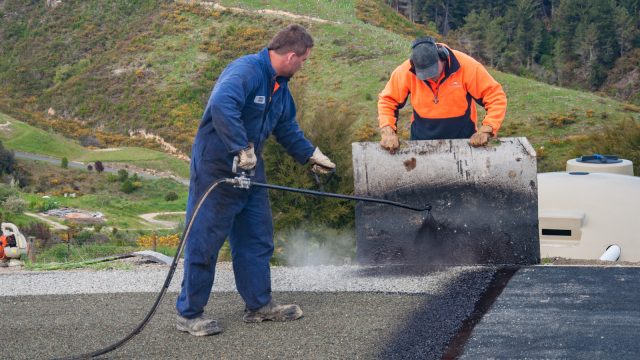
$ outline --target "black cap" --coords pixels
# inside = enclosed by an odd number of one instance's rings
[[[413,48],[411,58],[411,60],[415,68],[416,76],[421,80],[426,80],[439,75],[439,67],[438,62],[439,58],[435,42],[429,41],[419,41]]]

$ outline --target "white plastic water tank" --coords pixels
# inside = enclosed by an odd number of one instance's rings
[[[572,259],[598,259],[610,245],[617,245],[621,248],[619,261],[640,261],[640,207],[638,206],[640,198],[640,177],[608,173],[568,172],[538,173],[539,230],[541,251],[541,257],[560,257]]]
[[[634,176],[633,168],[633,164],[630,160],[620,159],[616,156],[612,155],[605,155],[595,154],[588,156],[583,156],[579,158],[568,160],[566,164],[566,172],[587,172],[612,173]]]

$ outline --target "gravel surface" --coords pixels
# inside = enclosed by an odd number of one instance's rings
[[[150,323],[138,336],[121,348],[101,358],[113,359],[380,359],[440,359],[450,339],[458,330],[492,277],[493,270],[480,268],[475,271],[470,269],[451,276],[446,272],[438,272],[452,281],[447,284],[438,284],[438,292],[427,289],[427,293],[339,292],[274,292],[274,298],[281,303],[298,303],[305,313],[302,319],[288,323],[274,323],[246,324],[242,322],[243,303],[236,291],[214,293],[205,311],[217,318],[224,333],[209,337],[196,337],[178,332],[175,328],[175,293],[168,294]],[[24,296],[7,296],[0,298],[0,313],[5,314],[3,318],[3,332],[8,335],[3,339],[3,354],[13,359],[45,359],[55,357],[76,355],[97,350],[121,339],[132,330],[144,316],[155,299],[155,293],[113,293],[109,294],[87,294]],[[344,285],[353,290],[344,277],[337,276]],[[385,275],[399,281],[401,276],[397,274]],[[371,272],[365,272],[363,276],[370,281]],[[320,273],[330,270],[319,268]],[[77,276],[85,272],[73,272]]]
[[[363,292],[422,293],[433,294],[441,292],[443,288],[463,275],[491,268],[477,267],[459,267],[399,270],[389,267],[368,267],[349,265],[338,266],[272,267],[272,291],[344,292]],[[104,270],[100,271],[86,270],[37,272],[12,270],[0,271],[0,282],[12,285],[0,287],[0,296],[84,294],[136,292],[156,292],[160,290],[168,271],[168,266],[143,266],[128,270]],[[231,263],[218,263],[216,270],[216,276],[213,292],[236,291]],[[179,291],[183,273],[179,267],[174,276],[169,291]]]

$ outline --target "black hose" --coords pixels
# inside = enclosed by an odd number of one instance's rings
[[[429,211],[433,208],[430,204],[426,204],[424,208],[416,207],[393,201],[388,200],[364,197],[338,194],[321,191],[307,190],[263,183],[255,182],[251,181],[251,186],[261,187],[265,188],[305,194],[317,196],[329,197],[350,200],[385,204],[416,211]]]
[[[181,256],[195,218],[202,204],[208,197],[211,192],[221,183],[225,182],[233,185],[237,187],[247,188],[250,186],[254,186],[271,189],[305,194],[317,196],[329,197],[350,200],[369,202],[380,203],[417,211],[430,211],[432,207],[429,203],[423,208],[419,208],[388,200],[346,195],[294,188],[250,181],[250,179],[243,176],[232,178],[227,178],[216,180],[199,199],[186,226],[179,244],[177,252],[174,258],[162,288],[150,310],[145,317],[137,326],[135,329],[122,339],[104,348],[88,353],[58,359],[70,360],[83,359],[87,359],[106,354],[122,346],[142,331],[146,325],[154,315],[168,288],[171,282]]]
[[[142,321],[138,325],[137,327],[121,340],[101,349],[92,352],[60,359],[68,360],[85,359],[93,358],[110,352],[122,346],[143,330],[146,325],[154,315],[170,284],[176,269],[183,250],[194,220],[202,204],[208,197],[211,192],[222,182],[229,182],[230,179],[225,178],[215,181],[199,199],[187,226],[185,228],[176,253],[162,288],[150,310]]]

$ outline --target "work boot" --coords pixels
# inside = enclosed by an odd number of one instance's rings
[[[180,331],[187,332],[195,336],[203,336],[214,335],[223,331],[218,325],[216,320],[210,319],[205,318],[204,315],[199,315],[201,316],[192,319],[188,319],[177,314],[177,329]]]
[[[279,305],[272,301],[256,311],[251,311],[245,308],[245,313],[243,317],[243,320],[248,323],[256,323],[268,320],[281,322],[288,321],[292,321],[301,318],[303,314],[301,308],[297,305],[292,304],[286,305]]]

